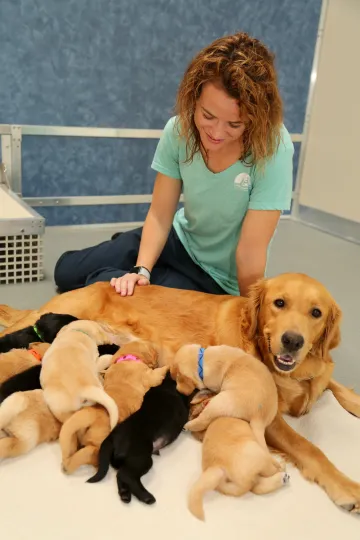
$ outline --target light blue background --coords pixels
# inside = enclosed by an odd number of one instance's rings
[[[0,123],[77,126],[95,126],[162,129],[172,112],[177,86],[188,63],[197,51],[217,37],[238,30],[244,30],[261,39],[275,52],[281,92],[285,106],[285,123],[290,132],[302,132],[313,55],[321,4],[320,0],[175,0],[8,0],[0,1]],[[151,193],[154,176],[150,166],[157,140],[126,140],[23,137],[23,196],[107,195]],[[148,205],[124,205],[119,206],[40,208],[48,224],[87,223],[143,220]]]

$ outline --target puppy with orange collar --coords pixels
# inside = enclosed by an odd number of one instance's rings
[[[150,342],[140,340],[124,344],[110,360],[110,367],[104,372],[104,390],[115,402],[118,408],[120,423],[141,408],[145,393],[152,387],[159,386],[165,377],[168,370],[167,366],[157,368],[159,353],[158,349]],[[71,416],[63,425],[60,435],[60,442],[62,453],[62,465],[64,472],[71,473],[82,465],[87,464],[97,466],[99,449],[103,441],[111,432],[109,418],[104,409],[98,406],[85,407]]]
[[[13,349],[8,352],[0,354],[0,385],[10,378],[34,366],[39,366],[43,356],[50,346],[50,344],[37,342],[30,344],[29,349]]]

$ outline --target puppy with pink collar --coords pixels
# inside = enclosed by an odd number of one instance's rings
[[[119,423],[140,409],[146,392],[152,387],[159,386],[163,381],[169,368],[166,366],[158,368],[159,351],[151,342],[139,340],[130,342],[123,345],[110,361],[105,357],[100,357],[104,362],[104,367],[110,363],[110,367],[104,372],[104,390],[115,402],[118,408],[119,416]],[[62,467],[64,472],[70,473],[75,471],[81,465],[90,464],[96,467],[98,459],[98,452],[101,444],[111,431],[108,415],[103,408],[95,405],[91,407],[87,407],[72,415],[70,419],[65,422],[61,430],[59,439],[62,452]]]

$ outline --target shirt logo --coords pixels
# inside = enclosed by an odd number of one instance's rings
[[[246,173],[241,173],[235,177],[234,182],[234,186],[245,191],[249,191],[251,187],[251,177]]]

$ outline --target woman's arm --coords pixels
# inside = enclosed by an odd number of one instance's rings
[[[243,223],[241,235],[238,244],[236,252],[237,276],[241,296],[247,296],[250,286],[264,276],[266,266],[268,246],[277,226],[281,213],[279,210],[248,210]]]
[[[163,249],[169,234],[180,197],[182,186],[181,180],[171,178],[159,172],[156,177],[153,192],[151,205],[144,224],[138,256],[136,264],[144,267],[151,271]]]

